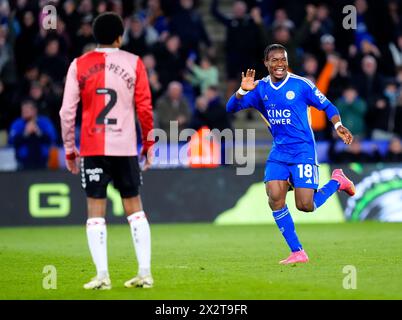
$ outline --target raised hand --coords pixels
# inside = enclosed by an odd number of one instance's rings
[[[242,74],[241,88],[244,90],[249,91],[254,90],[258,83],[259,82],[254,80],[255,76],[255,70],[253,69],[247,69],[246,75],[245,76],[243,71]]]

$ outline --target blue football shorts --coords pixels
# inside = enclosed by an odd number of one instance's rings
[[[313,164],[289,164],[281,162],[271,161],[268,160],[266,163],[264,179],[265,184],[267,181],[280,180],[289,181],[294,188],[301,188],[318,189],[319,179],[318,166]]]

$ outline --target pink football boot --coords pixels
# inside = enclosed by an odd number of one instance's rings
[[[356,189],[355,191],[355,187],[352,181],[345,176],[347,175],[344,174],[342,169],[335,169],[332,174],[332,179],[337,181],[340,185],[340,186],[338,191],[345,191],[348,195],[352,196],[355,195]]]
[[[305,251],[303,250],[299,250],[301,251],[292,252],[288,258],[279,262],[281,264],[289,264],[302,263],[306,263],[310,260],[309,259]]]

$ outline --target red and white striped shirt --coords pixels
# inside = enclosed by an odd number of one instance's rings
[[[75,124],[77,107],[81,98],[82,103],[82,119],[80,149],[80,156],[94,156],[98,155],[113,156],[137,156],[137,145],[135,119],[137,115],[141,127],[142,135],[143,149],[147,150],[153,143],[152,139],[147,140],[148,133],[153,129],[153,117],[151,95],[149,84],[145,67],[141,59],[135,55],[117,48],[98,48],[73,60],[69,68],[66,81],[62,106],[60,112],[63,141],[66,155],[73,153],[75,146]]]

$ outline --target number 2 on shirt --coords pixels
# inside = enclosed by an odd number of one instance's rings
[[[106,118],[106,116],[111,110],[115,105],[117,100],[117,94],[115,90],[108,88],[99,88],[96,90],[96,94],[108,95],[110,96],[110,100],[109,101],[99,114],[97,118],[96,119],[96,124],[114,125],[117,124],[117,119],[113,118]]]

